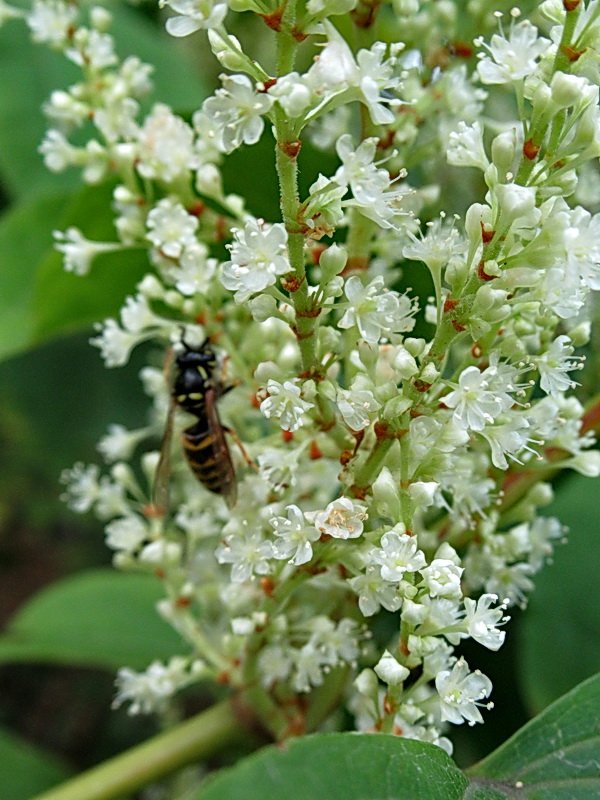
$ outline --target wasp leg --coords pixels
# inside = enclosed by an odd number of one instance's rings
[[[239,436],[235,430],[226,426],[222,425],[222,429],[225,433],[229,434],[236,444],[239,449],[246,464],[248,466],[258,472],[258,466],[252,459],[246,449]]]

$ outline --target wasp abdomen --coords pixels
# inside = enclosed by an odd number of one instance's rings
[[[183,431],[182,438],[183,450],[188,463],[195,476],[206,488],[215,493],[231,498],[235,491],[235,475],[229,452],[222,428],[210,427],[205,419],[201,419],[194,425],[189,427]]]

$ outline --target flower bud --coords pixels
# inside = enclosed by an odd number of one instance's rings
[[[554,74],[550,86],[552,99],[555,105],[559,108],[565,108],[574,105],[582,96],[583,88],[587,85],[587,81],[581,77],[564,73],[559,71]]]
[[[209,28],[207,32],[210,45],[214,55],[223,67],[233,72],[248,72],[249,59],[244,55],[239,41],[235,36],[229,35],[224,36],[217,34],[214,30]]]
[[[403,682],[411,672],[406,667],[402,666],[392,654],[386,649],[376,666],[375,664],[374,670],[378,677],[383,681],[390,686],[397,686]]]
[[[393,477],[390,471],[387,467],[383,467],[372,487],[374,501],[377,512],[383,516],[393,519],[398,519],[401,514],[401,503],[398,483]]]
[[[512,128],[497,135],[494,139],[491,146],[492,160],[496,166],[500,175],[505,179],[507,172],[511,171],[515,160],[516,152],[516,130]]]
[[[377,678],[372,669],[363,669],[354,681],[354,685],[360,694],[366,697],[373,697],[377,696],[378,686]]]
[[[347,253],[345,248],[333,243],[331,246],[321,253],[319,260],[319,266],[321,270],[322,278],[322,283],[328,282],[343,270],[347,261]]]
[[[266,294],[260,294],[250,300],[248,306],[253,319],[258,322],[263,322],[272,317],[277,317],[278,315],[277,302],[273,296]]]
[[[432,505],[434,501],[436,493],[439,487],[438,483],[434,481],[425,482],[419,481],[411,484],[408,489],[409,495],[418,508],[426,508]]]

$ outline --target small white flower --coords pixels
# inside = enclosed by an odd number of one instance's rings
[[[260,410],[265,417],[279,419],[282,429],[294,432],[303,424],[303,415],[313,407],[312,403],[306,401],[301,398],[301,390],[298,379],[291,381],[286,381],[282,384],[271,378],[267,384],[267,391],[270,395],[260,404]]]
[[[116,519],[109,523],[105,529],[107,546],[118,551],[128,553],[132,553],[137,550],[142,543],[149,537],[149,531],[146,521],[137,514],[128,514],[127,516]]]
[[[435,685],[440,697],[441,718],[454,724],[461,724],[466,720],[471,726],[478,722],[484,722],[478,707],[485,704],[481,702],[490,695],[492,687],[491,681],[477,669],[471,673],[464,658],[460,658],[454,665],[452,670],[445,670],[439,673],[435,680]]]
[[[287,559],[291,564],[298,566],[310,562],[313,552],[311,543],[317,541],[320,537],[320,532],[311,524],[307,524],[303,513],[297,505],[291,505],[286,508],[287,517],[275,517],[270,520],[270,525],[274,528],[275,536],[279,538],[273,543],[273,556],[277,559]]]
[[[571,358],[574,351],[570,338],[564,334],[554,339],[547,350],[543,355],[532,358],[540,374],[540,386],[547,394],[556,396],[577,385],[568,375],[568,372],[582,368],[581,358]]]
[[[493,610],[490,606],[498,601],[498,597],[493,594],[484,594],[476,601],[468,597],[464,597],[465,613],[465,620],[467,624],[468,635],[480,644],[493,651],[497,651],[502,645],[506,635],[504,631],[497,630],[498,625],[505,624],[508,618],[503,615],[506,607],[503,603]]]
[[[537,28],[527,20],[512,24],[508,40],[505,35],[493,34],[490,44],[482,43],[487,53],[481,57],[477,67],[480,79],[485,84],[500,84],[523,80],[535,71],[537,67],[537,59],[547,51],[550,41],[538,35]]]
[[[338,539],[351,539],[360,537],[364,529],[363,521],[367,516],[364,505],[345,497],[341,497],[328,504],[325,510],[307,514],[307,518],[311,519],[319,532]]]
[[[489,165],[483,142],[483,132],[481,122],[477,120],[469,126],[463,121],[459,122],[457,130],[450,133],[446,154],[448,163],[455,166],[472,167],[485,171]]]
[[[250,145],[258,141],[264,128],[263,115],[269,111],[274,101],[270,95],[256,92],[251,81],[246,75],[221,75],[222,88],[218,89],[213,96],[204,101],[202,111],[215,127],[217,145],[222,152],[229,153],[236,149],[243,143]]]
[[[27,23],[31,31],[33,42],[46,43],[56,48],[61,48],[67,43],[69,35],[75,25],[79,10],[77,6],[57,0],[35,0],[31,11],[27,17]]]
[[[78,228],[70,227],[65,231],[54,231],[55,249],[64,254],[64,270],[83,276],[89,272],[93,259],[101,253],[115,252],[121,249],[121,244],[97,242],[86,239]]]
[[[107,367],[111,367],[122,366],[127,363],[132,350],[146,336],[138,333],[132,333],[121,328],[115,319],[109,318],[100,326],[100,335],[91,339],[90,343],[100,349],[104,361]]]
[[[420,570],[424,584],[427,588],[431,597],[442,597],[447,598],[459,597],[462,595],[460,583],[464,568],[458,566],[448,559],[440,558],[435,558],[428,566]]]
[[[131,458],[133,452],[138,443],[148,435],[148,429],[145,428],[131,431],[118,424],[110,424],[109,431],[100,441],[97,446],[98,451],[102,454],[106,462],[111,463],[118,461],[125,461]]]
[[[405,573],[420,571],[427,563],[424,553],[418,549],[416,538],[405,533],[403,525],[399,524],[381,537],[381,548],[374,548],[369,554],[369,564],[379,565],[381,577],[386,581],[399,582],[404,578]]]
[[[268,225],[261,221],[253,218],[247,221],[243,229],[233,229],[234,242],[228,246],[232,260],[224,262],[221,280],[225,288],[235,292],[236,303],[245,303],[252,295],[262,291],[276,282],[277,276],[285,274],[291,270],[287,254],[287,233],[282,223]]]
[[[198,30],[214,28],[221,24],[227,12],[227,3],[213,0],[159,0],[159,7],[169,6],[178,16],[169,18],[166,23],[167,32],[174,37],[184,37]]]
[[[137,138],[137,150],[136,169],[143,177],[171,182],[184,177],[200,164],[194,149],[194,138],[192,129],[165,104],[156,104],[146,118]]]
[[[97,500],[100,492],[99,475],[99,469],[96,464],[86,466],[79,461],[72,468],[63,471],[60,478],[61,482],[67,486],[67,492],[61,497],[72,510],[78,513],[85,513],[92,507]]]
[[[166,197],[159,201],[157,205],[149,212],[147,220],[148,231],[147,238],[166,257],[176,259],[180,257],[186,247],[193,247],[197,242],[195,234],[198,227],[198,219],[188,213],[182,205],[170,197]]]
[[[339,389],[336,398],[336,403],[345,422],[351,430],[358,431],[363,430],[371,424],[371,415],[379,409],[381,405],[375,398],[373,394],[370,390],[353,389],[349,391],[343,389]]]
[[[501,398],[490,388],[486,374],[487,370],[481,372],[476,366],[471,366],[464,369],[459,377],[458,385],[455,390],[444,396],[443,401],[444,405],[454,410],[453,419],[456,425],[466,430],[480,431],[494,420],[503,410],[503,404]]]
[[[118,691],[112,706],[116,708],[126,702],[131,704],[127,712],[132,715],[163,711],[170,699],[176,692],[199,679],[205,668],[204,664],[199,660],[195,661],[190,664],[188,659],[175,655],[166,665],[156,660],[143,672],[137,672],[128,668],[120,668],[116,681]]]
[[[406,296],[385,288],[383,276],[378,276],[365,287],[358,276],[352,276],[346,281],[345,293],[350,305],[337,325],[341,328],[347,329],[356,325],[363,340],[376,345],[383,336],[389,337],[393,334],[411,331],[414,326],[413,316],[416,312],[416,305]]]
[[[381,575],[380,569],[375,566],[370,566],[361,574],[348,580],[349,585],[358,597],[358,605],[363,616],[368,617],[377,613],[382,607],[392,612],[396,611],[402,606],[402,599],[395,585],[384,581]]]
[[[273,555],[271,543],[263,539],[260,533],[251,533],[243,536],[237,533],[226,537],[224,543],[217,548],[215,555],[219,564],[232,564],[231,581],[235,583],[243,583],[249,580],[255,574],[264,575],[270,572],[269,560]]]

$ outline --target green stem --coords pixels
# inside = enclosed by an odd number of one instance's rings
[[[360,489],[369,488],[379,473],[388,452],[395,440],[392,438],[379,438],[375,443],[365,462],[356,472],[354,476],[355,486]]]
[[[241,741],[248,736],[248,732],[237,717],[230,702],[226,701],[216,705],[166,732],[158,735],[140,745],[129,750],[48,791],[36,796],[33,800],[113,800],[136,791],[154,781],[159,780],[192,763],[210,756],[226,745]]]

